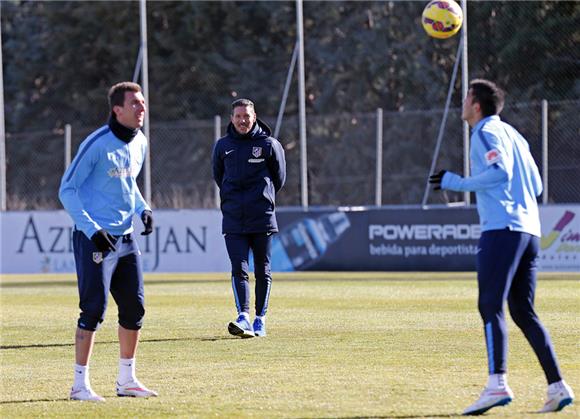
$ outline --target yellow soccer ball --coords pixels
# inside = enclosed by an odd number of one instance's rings
[[[426,5],[422,14],[422,26],[429,36],[440,39],[445,39],[454,35],[460,30],[463,20],[463,13],[461,8],[454,0],[433,0]]]

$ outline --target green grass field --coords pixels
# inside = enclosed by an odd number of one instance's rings
[[[116,306],[111,298],[106,320],[98,334],[91,364],[92,387],[108,400],[103,405],[68,401],[74,358],[73,336],[78,312],[76,281],[72,275],[4,276],[1,281],[0,417],[169,417],[350,418],[357,417],[420,418],[456,416],[478,396],[487,378],[482,325],[476,307],[475,273],[294,273],[274,275],[266,338],[241,340],[228,335],[225,325],[236,316],[228,274],[152,274],[146,276],[147,313],[138,355],[137,376],[148,386],[159,391],[160,397],[146,400],[115,397],[118,356]],[[537,291],[537,310],[551,333],[566,380],[580,394],[580,282],[575,274],[542,274]],[[509,382],[517,397],[508,407],[491,410],[487,417],[539,417],[533,413],[543,405],[546,383],[537,360],[520,332],[510,320]],[[579,402],[562,412],[541,417],[580,417]]]

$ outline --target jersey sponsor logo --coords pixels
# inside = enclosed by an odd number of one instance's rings
[[[93,252],[92,257],[93,262],[97,264],[101,263],[103,260],[103,256],[102,252]]]
[[[262,153],[262,147],[253,147],[252,150],[252,155],[257,158],[258,157],[260,157]]]
[[[132,171],[131,167],[122,168],[120,167],[116,167],[109,169],[107,173],[111,177],[122,178],[129,177],[131,176],[133,171]]]
[[[488,151],[485,155],[485,159],[488,166],[496,163],[500,161],[501,159],[501,155],[498,149],[493,149]]]
[[[252,158],[248,159],[248,162],[251,163],[260,163],[264,161],[266,159],[262,158],[258,159],[253,159]]]

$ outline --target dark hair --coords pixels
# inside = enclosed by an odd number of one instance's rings
[[[485,117],[493,115],[498,115],[502,110],[504,105],[505,95],[504,91],[501,89],[494,83],[488,80],[482,79],[475,79],[470,82],[470,86],[472,93],[473,102],[479,103],[481,108],[482,115]]]
[[[233,116],[233,112],[236,107],[250,107],[255,111],[254,103],[250,100],[248,99],[242,98],[234,101],[231,105],[232,114]]]
[[[142,90],[139,84],[131,82],[121,82],[112,86],[109,91],[108,96],[109,103],[111,114],[113,111],[113,106],[123,106],[125,98],[125,92],[129,91],[132,92],[141,92]]]

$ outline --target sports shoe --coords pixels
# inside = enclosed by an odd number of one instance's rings
[[[566,406],[573,403],[574,398],[574,394],[571,388],[563,381],[548,386],[547,396],[547,400],[543,407],[538,413],[554,412],[562,410]]]
[[[86,401],[93,402],[103,402],[106,400],[97,394],[89,387],[83,387],[76,389],[71,387],[70,397],[69,395],[70,400]]]
[[[514,395],[512,391],[509,387],[504,387],[506,388],[494,389],[485,388],[478,400],[473,404],[463,411],[463,415],[479,415],[494,407],[508,405],[513,399]]]
[[[254,322],[253,323],[253,330],[256,337],[262,337],[266,336],[266,332],[265,323],[264,319],[260,318],[255,318]]]
[[[137,380],[129,382],[121,386],[117,381],[117,395],[121,397],[137,397],[142,398],[153,397],[157,397],[158,393],[154,391],[147,388]]]
[[[228,330],[230,334],[244,338],[250,338],[255,336],[254,332],[246,316],[242,315],[239,315],[235,322],[230,322],[228,326]]]

